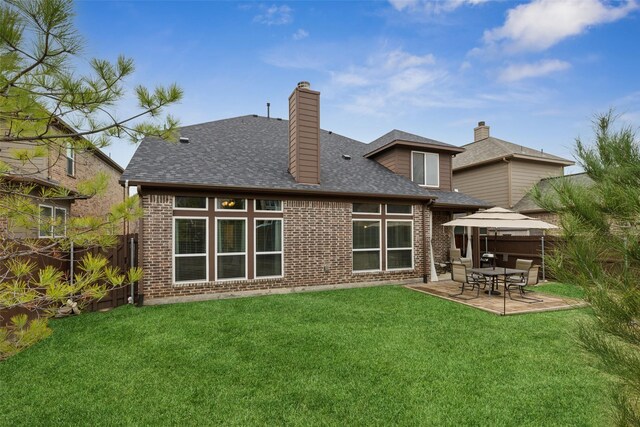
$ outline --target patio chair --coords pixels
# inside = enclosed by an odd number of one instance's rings
[[[473,261],[471,257],[464,258],[460,257],[462,258],[459,258],[459,262],[464,265],[465,265],[466,268],[469,269],[473,268]]]
[[[525,271],[529,270],[532,266],[533,261],[525,259],[516,259],[515,269],[521,270],[525,270]],[[506,280],[507,283],[518,283],[523,281],[524,274],[520,274],[522,275],[518,275],[507,277]]]
[[[457,294],[448,294],[450,296],[462,299],[473,299],[479,297],[480,287],[482,283],[478,281],[471,275],[467,273],[467,267],[463,264],[455,261],[452,265],[452,280],[461,284],[461,292]],[[472,290],[477,287],[477,293],[475,297],[467,298],[463,298],[459,297],[464,293],[466,285],[470,285]]]
[[[527,297],[526,294],[529,291],[525,289],[528,285],[529,286],[535,285],[538,281],[539,266],[533,266],[527,270],[529,271],[526,276],[521,277],[519,281],[508,281],[505,285],[505,290],[508,294],[510,299],[518,301],[527,302],[525,303],[543,302],[543,300],[530,297]],[[516,299],[511,296],[511,288],[515,287],[519,289],[520,299]]]
[[[461,257],[461,250],[459,249],[450,249],[450,257],[449,261],[452,262],[459,260]]]

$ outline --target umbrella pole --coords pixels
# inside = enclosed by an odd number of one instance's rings
[[[542,267],[542,275],[543,281],[546,281],[545,268],[545,250],[544,229],[541,238],[541,247]]]

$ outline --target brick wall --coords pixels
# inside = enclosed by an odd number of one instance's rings
[[[448,261],[449,257],[449,252],[451,245],[451,239],[453,228],[451,227],[445,227],[441,226],[452,219],[451,212],[435,211],[432,212],[433,220],[433,226],[432,243],[435,262],[441,262]]]
[[[369,282],[390,282],[408,279],[421,279],[423,274],[423,214],[421,205],[414,205],[414,269],[406,271],[363,273],[352,273],[352,222],[351,203],[330,201],[306,200],[283,200],[284,252],[284,277],[280,278],[180,284],[172,284],[172,196],[158,195],[143,195],[141,199],[144,210],[144,216],[141,223],[140,261],[145,273],[140,289],[146,299],[239,291],[321,285],[330,285]],[[210,263],[213,256],[210,252]]]
[[[76,200],[73,204],[71,210],[71,215],[77,217],[89,215],[96,216],[104,215],[109,213],[111,207],[115,204],[123,201],[123,187],[118,183],[121,173],[105,162],[92,152],[84,151],[77,151],[75,155],[75,175],[72,177],[66,174],[66,152],[51,152],[51,165],[49,174],[53,180],[58,182],[63,186],[73,190],[77,190],[79,182],[85,181],[94,178],[99,171],[108,175],[108,183],[106,191],[95,196],[87,200]]]

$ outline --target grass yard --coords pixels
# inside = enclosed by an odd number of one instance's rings
[[[54,321],[54,336],[0,364],[0,425],[185,425],[208,424],[243,425],[387,425],[608,425],[606,402],[610,382],[591,366],[572,339],[576,321],[586,310],[576,310],[502,317],[399,287],[368,288],[138,308],[129,307]]]

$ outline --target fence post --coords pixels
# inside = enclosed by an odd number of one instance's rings
[[[546,281],[545,268],[545,249],[544,242],[545,244],[544,237],[544,230],[543,233],[541,237],[541,247],[542,267],[542,275],[543,281]]]
[[[135,265],[135,259],[134,261],[135,254],[134,249],[135,251],[135,241],[133,237],[131,237],[130,240],[130,250],[129,254],[130,262],[130,266],[132,269]],[[131,281],[130,286],[130,299],[129,303],[133,305],[135,301],[134,290],[134,283],[135,282]]]

